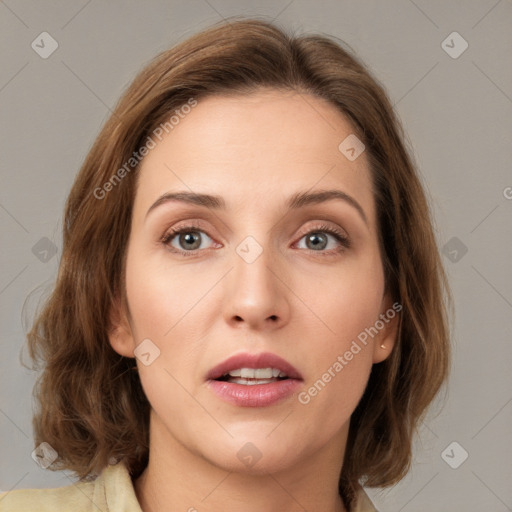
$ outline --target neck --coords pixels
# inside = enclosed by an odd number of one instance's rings
[[[150,450],[149,463],[145,470],[134,482],[135,491],[143,512],[169,512],[179,510],[190,512],[212,512],[220,510],[234,512],[242,509],[246,512],[284,512],[302,512],[306,510],[320,510],[328,512],[346,512],[338,490],[338,483],[346,440],[347,429],[340,433],[331,443],[293,463],[291,467],[285,465],[278,469],[243,472],[233,469],[219,467],[198,453],[193,453],[170,434],[152,411],[150,425]]]

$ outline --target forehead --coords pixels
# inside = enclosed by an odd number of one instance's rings
[[[169,191],[186,190],[201,193],[206,192],[224,197],[228,206],[238,210],[251,204],[262,211],[267,205],[283,201],[298,190],[338,188],[355,197],[365,210],[369,218],[373,219],[373,200],[366,156],[364,152],[352,162],[339,149],[339,144],[354,132],[354,128],[344,115],[327,101],[308,94],[270,90],[262,90],[248,95],[211,96],[200,100],[187,114],[183,114],[173,127],[145,157],[141,164],[135,209],[146,208],[162,194]]]

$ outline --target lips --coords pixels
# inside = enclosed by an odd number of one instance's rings
[[[264,369],[269,368],[279,370],[281,378],[283,373],[287,378],[292,379],[302,380],[302,376],[295,367],[282,358],[274,354],[266,352],[267,353],[253,354],[245,353],[234,355],[213,368],[207,373],[206,380],[217,380],[222,378],[231,372],[245,368],[252,369]]]
[[[281,357],[271,353],[250,354],[245,353],[233,356],[211,369],[206,376],[208,388],[219,398],[225,402],[238,407],[265,407],[279,403],[283,400],[289,398],[301,388],[303,379],[299,371]]]

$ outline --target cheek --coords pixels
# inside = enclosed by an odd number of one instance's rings
[[[350,293],[338,293],[329,298],[325,297],[326,322],[332,330],[322,329],[325,335],[316,340],[310,350],[303,354],[305,360],[309,360],[304,388],[297,398],[303,409],[303,413],[312,419],[315,424],[321,423],[319,430],[325,436],[334,435],[342,425],[348,421],[361,398],[366,387],[373,363],[373,338],[364,330],[373,325],[378,316],[379,301],[367,294],[359,300]]]
[[[308,338],[314,341],[302,356],[309,361],[305,394],[298,397],[302,405],[313,404],[315,409],[322,410],[335,406],[333,414],[326,420],[335,422],[350,415],[364,392],[373,362],[373,350],[375,331],[371,329],[379,317],[384,287],[383,276],[373,258],[368,258],[366,264],[362,261],[357,265],[340,268],[339,272],[333,272],[327,280],[327,275],[317,276],[316,282],[324,284],[313,293],[310,292],[308,301],[315,306],[311,308],[317,315],[317,319],[306,322],[303,328],[310,331]],[[301,292],[303,297],[308,297],[305,287]]]
[[[171,268],[164,255],[155,257],[142,251],[134,251],[128,256],[126,272],[126,288],[133,320],[134,342],[136,346],[148,338],[154,345],[149,344],[150,350],[154,350],[158,355],[149,366],[140,368],[141,377],[148,387],[150,385],[157,390],[159,385],[164,384],[168,387],[172,374],[184,385],[189,386],[197,369],[197,362],[200,356],[205,332],[211,323],[198,321],[206,316],[209,305],[208,298],[205,294],[215,281],[201,272],[183,271],[184,267]],[[156,373],[164,373],[162,383]]]
[[[186,414],[198,414],[185,389],[190,388],[190,380],[195,368],[196,351],[190,344],[182,341],[193,339],[189,312],[197,300],[198,290],[177,272],[172,272],[159,261],[151,258],[146,254],[133,251],[127,259],[126,276],[126,289],[133,321],[134,345],[139,345],[143,340],[146,345],[144,352],[150,352],[150,363],[145,365],[141,356],[139,363],[139,375],[143,389],[153,409],[164,416],[171,410],[178,408]]]
[[[362,339],[366,330],[378,320],[384,292],[384,284],[383,275],[379,268],[380,263],[371,257],[359,260],[354,260],[354,264],[348,264],[328,273],[324,271],[306,282],[297,280],[297,286],[300,287],[299,295],[316,316],[316,320],[309,324],[318,331],[324,353],[330,356],[348,350],[352,341],[362,334]]]
[[[128,255],[126,273],[126,286],[129,299],[130,307],[138,334],[143,337],[153,337],[157,340],[163,341],[172,338],[173,333],[182,329],[182,322],[208,288],[203,275],[197,272],[184,272],[179,265],[174,269],[169,263],[164,251],[156,255],[149,252],[135,250]]]

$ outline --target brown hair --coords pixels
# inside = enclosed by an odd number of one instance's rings
[[[433,231],[433,225],[425,193],[406,145],[404,133],[383,88],[358,59],[332,36],[314,35],[292,36],[263,19],[231,19],[216,25],[159,54],[137,76],[122,97],[94,143],[72,187],[65,209],[62,256],[56,284],[27,337],[32,361],[44,361],[44,369],[33,391],[41,408],[34,417],[35,443],[48,442],[60,455],[50,469],[69,469],[82,480],[97,476],[111,457],[122,459],[135,479],[148,463],[150,407],[136,371],[129,371],[135,360],[120,356],[112,349],[108,339],[109,314],[118,302],[127,308],[124,280],[124,264],[138,173],[126,171],[121,181],[112,178],[145,142],[155,128],[168,119],[171,112],[189,101],[215,94],[248,93],[264,87],[310,94],[327,100],[350,120],[357,136],[366,146],[377,210],[380,245],[387,290],[402,306],[395,346],[389,358],[373,367],[366,390],[351,418],[349,436],[340,481],[340,492],[348,504],[360,482],[368,486],[388,486],[402,479],[410,467],[412,437],[427,408],[448,376],[450,354],[447,309],[452,300]],[[109,190],[100,199],[97,190]]]

